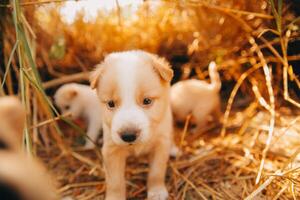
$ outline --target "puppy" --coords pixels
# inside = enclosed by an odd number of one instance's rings
[[[22,146],[23,132],[24,125],[25,121],[25,114],[26,116],[25,110],[18,98],[14,96],[6,96],[0,98],[0,146],[5,147],[9,147],[16,150],[20,150]]]
[[[52,179],[48,174],[42,164],[22,152],[15,152],[1,149],[0,152],[0,195],[1,199],[18,200],[58,200],[53,184]]]
[[[220,101],[219,92],[221,87],[221,83],[219,75],[217,71],[216,65],[213,61],[209,65],[209,75],[211,80],[210,84],[204,81],[191,79],[178,82],[171,87],[171,101],[172,111],[176,122],[184,122],[187,116],[191,114],[193,119],[196,124],[196,128],[192,131],[196,132],[200,131],[206,126],[209,119],[210,115],[219,120],[221,114],[220,107]]]
[[[148,199],[156,199],[165,200],[169,196],[164,182],[169,154],[172,144],[172,116],[169,98],[170,82],[173,76],[173,72],[170,66],[165,60],[154,55],[143,51],[137,50],[109,54],[102,63],[98,65],[96,69],[91,76],[91,87],[96,89],[99,95],[101,110],[103,117],[103,121],[104,143],[102,149],[103,159],[106,172],[106,200],[126,200],[125,168],[127,156],[137,156],[143,154],[149,154],[150,167],[147,184],[148,188]]]
[[[89,86],[81,84],[73,83],[69,83],[71,84],[66,84],[60,87],[56,92],[54,96],[55,102],[63,114],[70,113],[72,118],[74,119],[82,117],[86,120],[88,124],[87,133],[88,137],[93,141],[87,140],[85,146],[87,148],[92,148],[95,144],[92,142],[96,142],[97,137],[102,127],[102,118],[98,101],[98,98],[96,92],[92,90]]]
[[[53,200],[57,199],[54,188],[52,184],[52,179],[47,174],[43,166],[33,158],[31,158],[22,151],[22,135],[25,119],[25,110],[19,100],[16,97],[10,96],[0,98],[0,199],[23,200]]]

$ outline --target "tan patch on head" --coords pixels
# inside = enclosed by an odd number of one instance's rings
[[[69,105],[72,100],[76,97],[78,96],[78,92],[76,88],[72,85],[65,85],[58,89],[58,90],[55,95],[55,100],[58,105],[58,106]]]
[[[161,76],[158,76],[156,71],[152,69],[152,62],[150,62],[150,67],[146,65],[142,66],[138,69],[138,73],[139,75],[137,78],[137,89],[136,93],[137,103],[142,107],[142,103],[144,98],[148,98],[152,99],[153,103],[150,107],[145,107],[144,110],[146,114],[149,118],[151,122],[151,124],[155,125],[159,123],[164,115],[167,106],[169,102],[169,85],[166,81],[162,82]]]
[[[112,65],[106,70],[102,70],[101,73],[101,78],[98,78],[98,80],[96,88],[97,88],[97,92],[99,95],[101,108],[103,116],[104,116],[103,119],[109,128],[111,128],[112,119],[114,115],[114,111],[107,108],[107,102],[111,100],[115,102],[116,106],[116,107],[120,105],[122,103],[121,102],[118,85],[117,84],[116,75],[116,71],[115,67]]]
[[[101,64],[97,64],[94,68],[96,69],[92,72],[91,71],[90,78],[90,85],[92,89],[95,89],[97,86],[99,82],[100,77],[103,73],[104,69],[104,65],[102,62]]]
[[[166,85],[161,83],[160,79],[155,72],[151,68],[144,66],[145,67],[141,67],[138,72],[139,76],[137,78],[137,92],[136,90],[137,99],[141,100],[144,98],[149,97],[155,99],[156,99],[160,98],[163,94],[163,91],[165,87],[166,89]]]
[[[145,54],[150,58],[151,62],[151,64],[156,72],[158,73],[162,80],[167,81],[169,84],[173,77],[173,71],[168,61],[165,60],[165,59],[154,54],[148,53]]]
[[[78,93],[76,89],[69,89],[71,90],[67,91],[66,95],[68,100],[72,100],[74,98],[78,95]]]

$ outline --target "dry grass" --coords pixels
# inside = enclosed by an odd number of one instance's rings
[[[183,154],[170,162],[167,175],[167,185],[172,199],[286,199],[299,198],[299,156],[295,156],[300,152],[300,137],[298,133],[300,129],[299,117],[293,117],[300,113],[294,113],[288,108],[282,108],[280,114],[276,120],[277,124],[271,146],[265,159],[264,169],[259,184],[255,183],[267,137],[269,125],[269,114],[264,111],[257,111],[258,104],[254,103],[241,112],[236,112],[230,119],[228,134],[223,138],[219,136],[221,127],[213,125],[205,134],[192,134],[187,132],[181,143],[180,139],[183,134],[182,130],[176,130],[176,136],[178,144],[182,143]],[[64,196],[71,196],[77,199],[102,199],[105,191],[104,174],[99,151],[85,151],[75,148],[71,155],[66,156],[59,153],[58,149],[52,148],[49,153],[39,152],[39,156],[46,162],[60,184],[59,192]],[[144,199],[146,195],[147,158],[141,158],[137,163],[135,158],[130,160],[126,172],[129,199]]]
[[[114,51],[140,48],[165,56],[172,62],[176,75],[176,80],[194,77],[205,79],[208,75],[206,68],[209,61],[217,60],[223,83],[222,97],[224,106],[224,116],[223,125],[212,124],[203,134],[191,134],[187,129],[175,131],[176,137],[183,152],[182,156],[171,160],[167,176],[167,184],[172,199],[296,199],[300,198],[299,167],[300,137],[299,98],[298,94],[300,82],[290,63],[300,60],[300,55],[288,55],[289,44],[300,39],[299,30],[299,19],[290,11],[291,5],[280,1],[249,1],[219,0],[215,1],[185,0],[180,3],[171,0],[160,2],[149,0],[143,4],[134,16],[126,17],[123,12],[125,8],[118,8],[108,13],[100,12],[96,21],[84,22],[84,14],[79,14],[74,22],[69,25],[62,20],[57,10],[61,1],[21,1],[15,0],[10,4],[2,5],[1,9],[13,10],[14,22],[8,12],[0,18],[4,37],[5,68],[1,68],[1,95],[18,92],[27,109],[26,142],[28,151],[39,156],[46,164],[58,181],[58,192],[63,196],[69,196],[79,199],[102,199],[105,189],[100,150],[85,151],[73,146],[75,135],[82,134],[82,129],[64,117],[58,114],[47,95],[51,95],[52,89],[61,84],[72,81],[83,81],[87,79],[88,70],[108,53]],[[134,199],[144,199],[146,194],[145,184],[147,169],[146,158],[142,158],[137,162],[131,159],[126,172],[129,198]],[[62,133],[56,123],[61,119],[70,125],[61,123]]]

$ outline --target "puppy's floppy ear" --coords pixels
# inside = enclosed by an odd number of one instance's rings
[[[92,73],[91,71],[90,78],[90,85],[92,89],[95,89],[96,88],[99,81],[99,79],[103,71],[103,64],[101,63],[102,64],[97,64],[95,67],[95,69]]]
[[[68,95],[70,99],[71,99],[77,96],[78,94],[77,90],[73,89],[69,91]]]
[[[154,69],[164,81],[169,82],[172,80],[173,76],[173,71],[169,63],[166,59],[156,56],[158,55],[150,54],[149,52],[150,59],[151,57],[152,64],[154,68]]]

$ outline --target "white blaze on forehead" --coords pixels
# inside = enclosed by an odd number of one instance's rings
[[[135,103],[136,102],[136,98],[135,98],[138,85],[137,86],[138,67],[142,67],[140,66],[144,64],[136,55],[128,54],[123,54],[122,56],[118,56],[118,59],[116,63],[115,61],[116,67],[116,74],[122,103],[121,107],[122,106],[129,106]]]

